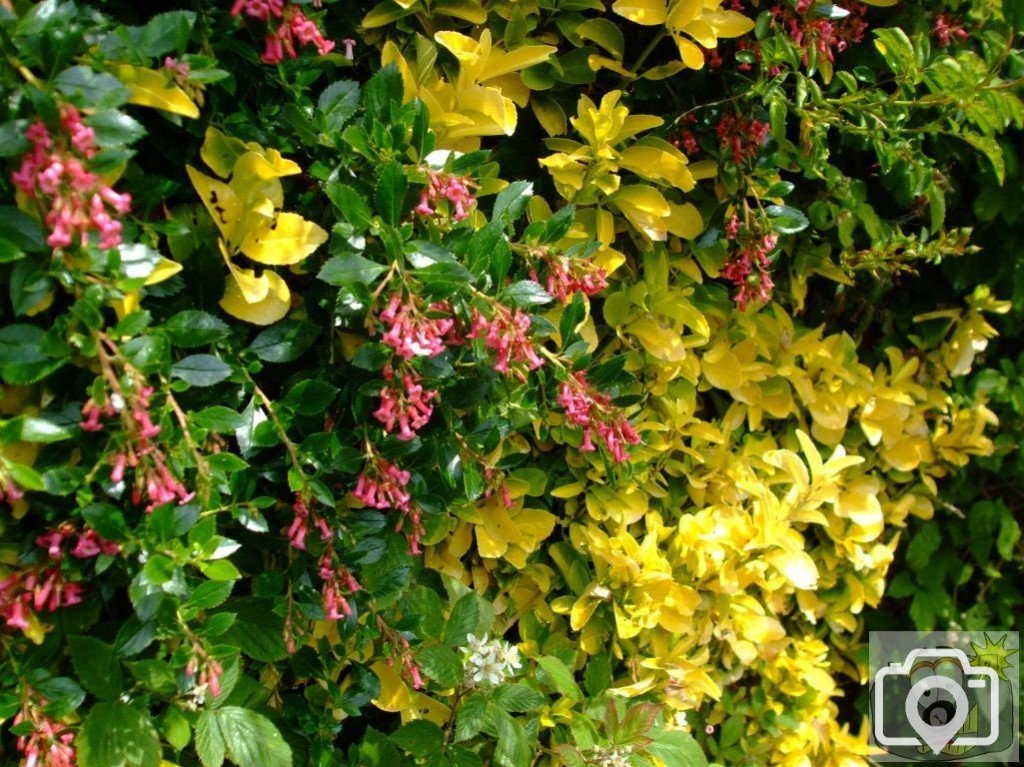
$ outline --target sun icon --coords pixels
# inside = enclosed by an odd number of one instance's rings
[[[1004,634],[995,642],[984,632],[984,643],[971,642],[971,647],[974,654],[971,660],[972,664],[984,666],[995,670],[1001,680],[1009,681],[1005,672],[1013,666],[1007,659],[1019,651],[1016,649],[1009,649],[1004,646],[1008,635]]]

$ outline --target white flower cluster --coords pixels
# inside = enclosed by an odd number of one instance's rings
[[[467,655],[465,669],[465,684],[470,687],[482,684],[499,685],[514,674],[522,665],[518,649],[514,645],[499,639],[489,640],[486,634],[479,639],[472,634],[467,634]]]
[[[632,746],[595,746],[592,750],[587,760],[587,764],[597,767],[633,767],[629,758],[634,750]]]

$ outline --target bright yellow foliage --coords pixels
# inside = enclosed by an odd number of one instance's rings
[[[557,50],[550,45],[529,45],[506,51],[492,40],[490,31],[485,29],[477,39],[452,31],[437,32],[433,43],[419,37],[416,60],[411,64],[391,41],[383,45],[382,64],[396,63],[402,73],[407,101],[418,96],[427,105],[439,147],[469,151],[479,148],[481,136],[512,135],[517,125],[519,109],[528,105],[530,93],[518,73],[523,69],[546,60]],[[438,54],[434,43],[449,51],[458,61],[458,73],[453,83],[435,71],[433,66]]]
[[[201,154],[202,159],[221,179],[208,176],[189,166],[187,170],[192,183],[221,234],[218,246],[229,270],[230,278],[220,305],[229,314],[245,321],[266,326],[286,316],[291,304],[290,290],[281,275],[267,268],[257,275],[255,271],[238,265],[234,259],[241,254],[258,263],[270,266],[285,266],[297,264],[313,253],[328,237],[326,230],[296,214],[282,211],[284,196],[280,177],[300,173],[298,164],[284,158],[274,149],[266,150],[257,144],[232,138],[211,127],[207,131]]]
[[[663,25],[676,43],[681,61],[689,68],[700,69],[704,64],[704,55],[701,48],[710,49],[717,48],[719,38],[730,38],[742,36],[753,29],[754,22],[739,12],[721,9],[722,0],[634,0],[616,0],[612,7],[614,12],[633,22],[648,26]]]

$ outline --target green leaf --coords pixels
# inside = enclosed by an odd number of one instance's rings
[[[996,548],[1001,558],[1007,561],[1012,561],[1014,558],[1016,546],[1021,537],[1021,527],[1007,508],[1003,513],[1000,522],[999,530],[996,541]]]
[[[444,298],[456,292],[463,286],[469,283],[472,279],[472,274],[460,264],[451,262],[439,262],[415,271],[416,275],[435,298]]]
[[[207,354],[197,354],[186,357],[173,365],[171,369],[171,376],[178,378],[195,387],[205,387],[212,386],[225,380],[231,375],[232,371],[231,367],[217,357]]]
[[[562,695],[578,700],[583,699],[583,694],[576,682],[573,673],[559,658],[552,656],[543,656],[537,659],[538,666],[542,669],[550,687]]]
[[[21,419],[21,439],[26,442],[41,443],[52,443],[72,438],[77,432],[78,418],[73,421],[53,413],[42,413],[39,417],[26,416]]]
[[[584,319],[586,312],[585,299],[582,293],[576,292],[569,304],[564,307],[559,323],[559,329],[561,337],[562,348],[565,349],[572,345],[579,336],[577,328]]]
[[[464,699],[457,709],[455,736],[455,741],[464,741],[472,738],[479,734],[485,722],[488,709],[487,699],[478,693],[472,693]]]
[[[329,133],[336,133],[341,131],[345,124],[356,112],[360,96],[359,84],[353,81],[346,80],[332,83],[321,94],[318,101],[318,108],[320,112],[320,124],[323,131]]]
[[[96,72],[87,66],[74,66],[63,71],[56,77],[54,84],[61,93],[77,106],[101,110],[116,108],[128,100],[130,92],[117,78],[109,74]]]
[[[195,588],[191,595],[182,606],[185,608],[198,610],[214,608],[225,602],[231,594],[235,581],[205,581]]]
[[[528,684],[520,682],[507,685],[503,685],[495,689],[492,698],[496,704],[504,710],[511,713],[527,713],[537,710],[547,702],[547,698]]]
[[[318,335],[316,326],[304,321],[285,321],[277,324],[259,333],[248,348],[261,359],[268,362],[278,363],[291,362],[303,354],[314,342]]]
[[[78,678],[87,690],[100,699],[111,700],[118,697],[122,690],[122,677],[120,664],[113,647],[95,638],[83,636],[69,636],[67,642],[72,664]]]
[[[530,199],[533,195],[533,183],[520,180],[510,184],[500,191],[496,198],[492,214],[492,220],[501,222],[505,226],[512,224],[522,216]]]
[[[67,362],[64,358],[55,359],[41,351],[44,332],[42,328],[33,325],[15,324],[0,328],[0,378],[10,384],[28,384],[37,382],[61,368]]]
[[[225,706],[204,711],[196,724],[196,743],[197,751],[205,767],[220,767],[226,757],[239,767],[292,767],[292,755],[290,746],[286,743],[277,727],[265,716],[255,711],[237,706]]]
[[[339,391],[337,387],[322,381],[310,379],[299,383],[290,390],[280,402],[284,405],[291,408],[294,412],[304,415],[312,415],[324,412],[334,399]]]
[[[330,182],[325,187],[325,191],[328,197],[337,209],[352,226],[359,230],[365,229],[370,226],[372,218],[372,212],[366,199],[350,186],[337,182]]]
[[[902,77],[912,73],[916,67],[914,47],[906,33],[898,27],[874,30],[876,38],[875,47],[879,50],[892,72]]]
[[[464,673],[463,664],[458,655],[449,647],[445,645],[435,645],[418,650],[417,660],[427,677],[437,682],[441,687],[450,688],[457,686],[462,682]]]
[[[523,307],[548,304],[553,300],[552,296],[539,284],[532,280],[522,280],[512,285],[507,291],[508,296],[516,306]]]
[[[230,408],[220,405],[215,405],[190,415],[191,423],[200,428],[222,434],[232,433],[244,425],[244,420],[241,414]]]
[[[67,677],[51,677],[33,684],[36,691],[47,701],[45,709],[50,716],[57,718],[62,718],[77,710],[85,699],[85,691],[73,680]]]
[[[160,742],[155,728],[149,716],[123,702],[106,702],[95,705],[86,718],[75,740],[79,767],[159,767],[162,755]]]
[[[164,331],[175,346],[189,348],[210,344],[227,336],[229,331],[226,323],[214,315],[198,310],[185,310],[172,316],[163,326]]]
[[[805,230],[810,222],[804,213],[788,205],[771,205],[766,208],[766,212],[771,220],[772,229],[781,234],[792,234]]]
[[[390,122],[390,116],[393,110],[397,110],[401,106],[404,90],[402,77],[396,64],[391,63],[377,71],[365,86],[363,93],[363,101],[366,124],[370,126],[378,122]]]
[[[924,524],[914,536],[906,550],[906,562],[911,569],[917,572],[925,572],[931,563],[931,559],[941,546],[942,538],[938,525],[933,522]]]
[[[658,758],[667,765],[674,767],[707,767],[707,761],[702,750],[693,737],[686,733],[679,731],[665,731],[655,736],[652,743],[647,746],[644,750]]]
[[[606,654],[596,654],[590,657],[584,669],[584,685],[588,694],[593,697],[598,696],[611,686],[613,680],[610,657]]]
[[[404,204],[404,199],[408,183],[404,170],[396,161],[392,160],[381,171],[375,191],[375,202],[377,210],[384,222],[393,226],[397,226],[406,212]]]
[[[337,287],[359,284],[371,284],[375,278],[385,271],[387,268],[356,253],[350,253],[345,255],[335,256],[328,260],[317,275],[318,279]]]
[[[498,740],[495,752],[495,764],[499,767],[528,767],[531,756],[524,729],[520,723],[503,710],[495,709],[493,715]]]
[[[97,144],[102,147],[112,147],[132,144],[146,134],[145,128],[138,121],[126,114],[117,110],[104,110],[88,116],[84,122],[94,129]]]
[[[400,747],[416,757],[425,757],[441,748],[444,738],[443,733],[437,725],[425,720],[415,720],[403,726],[391,736],[393,741]]]
[[[480,619],[480,611],[475,592],[470,592],[463,595],[455,604],[450,615],[446,626],[444,642],[449,645],[461,646],[465,643],[467,634],[474,632]]]

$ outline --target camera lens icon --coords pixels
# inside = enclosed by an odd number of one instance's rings
[[[874,677],[872,728],[875,742],[882,747],[912,747],[925,746],[937,755],[949,746],[962,747],[989,746],[999,737],[997,710],[999,677],[992,668],[972,666],[961,649],[938,649],[917,649],[910,652],[902,663],[896,662],[878,670]],[[989,723],[988,732],[979,731],[978,722]],[[970,717],[972,726],[965,727]]]

